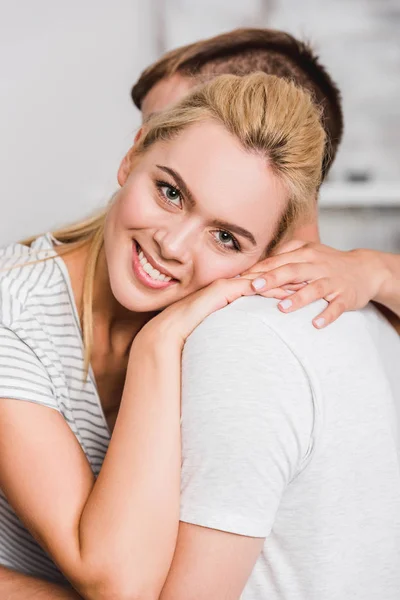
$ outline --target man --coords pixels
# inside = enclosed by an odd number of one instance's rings
[[[393,332],[374,314],[347,315],[333,328],[320,333],[308,325],[321,303],[287,317],[278,311],[273,301],[259,298],[236,303],[205,321],[187,342],[183,366],[182,433],[183,458],[181,523],[175,557],[161,600],[238,598],[243,591],[243,600],[282,599],[384,598],[390,600],[398,597],[400,583],[394,565],[399,563],[399,498],[398,459],[394,448],[397,441],[391,396],[397,395],[394,358],[400,346]],[[307,47],[285,33],[265,30],[239,30],[171,52],[145,71],[131,92],[145,119],[181,97],[197,82],[225,72],[242,73],[259,70],[291,78],[311,91],[323,110],[323,120],[328,139],[323,175],[327,175],[342,135],[342,116],[338,89]],[[0,569],[0,595],[13,594],[13,598],[77,598],[74,593],[12,573]],[[316,214],[313,221],[302,225],[295,236],[299,239],[318,241]],[[385,405],[378,404],[383,395]]]
[[[400,387],[397,375],[400,339],[373,307],[347,314],[323,332],[309,326],[324,306],[321,300],[289,316],[277,311],[275,301],[259,297],[241,300],[203,321],[187,342],[183,359],[181,524],[173,563],[161,596],[161,600],[240,598],[244,600],[327,600],[353,598],[394,600],[400,596],[400,511],[399,438],[395,410],[400,401]],[[223,73],[241,74],[256,70],[288,77],[309,90],[323,110],[322,117],[328,140],[324,162],[324,177],[328,173],[342,136],[342,117],[339,92],[310,49],[287,34],[265,30],[239,30],[172,51],[150,66],[132,89],[132,97],[145,119],[180,99],[194,84]],[[310,247],[295,251],[297,265],[302,275],[299,280],[293,268],[287,280],[279,279],[278,269],[284,269],[284,255],[265,262],[276,266],[272,286],[313,279],[304,275],[300,251],[310,258]],[[296,238],[318,243],[317,209],[312,219],[297,230]],[[392,275],[392,290],[375,297],[400,310],[400,293]],[[347,270],[353,255],[332,251],[328,258]],[[372,270],[374,257],[367,255]]]

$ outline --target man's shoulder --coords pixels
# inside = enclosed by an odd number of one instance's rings
[[[271,298],[267,298],[257,295],[256,296],[244,297],[237,300],[222,309],[217,311],[208,317],[205,322],[218,326],[218,325],[227,327],[231,332],[235,330],[239,327],[242,328],[252,323],[256,323],[260,329],[265,331],[269,330],[284,334],[287,331],[294,332],[298,330],[302,333],[314,334],[318,331],[313,327],[312,322],[313,318],[321,312],[328,304],[324,301],[319,301],[291,313],[284,313],[278,309],[278,300]]]
[[[383,316],[371,304],[361,310],[344,313],[332,324],[321,330],[315,328],[312,323],[313,319],[321,313],[327,305],[326,301],[320,300],[291,313],[284,313],[279,310],[277,300],[260,296],[252,296],[239,299],[226,307],[210,315],[196,330],[196,336],[207,336],[212,345],[211,332],[219,332],[219,335],[224,335],[227,341],[240,338],[244,346],[248,344],[260,345],[255,340],[260,338],[269,339],[272,344],[283,343],[291,347],[294,352],[301,348],[310,355],[323,353],[329,355],[328,349],[347,347],[351,351],[367,340],[375,339],[377,344],[383,343],[387,345],[400,347],[400,339]]]
[[[186,345],[212,356],[216,347],[223,349],[220,361],[233,352],[244,360],[254,359],[255,355],[259,357],[263,356],[264,360],[274,360],[276,356],[280,356],[289,350],[291,354],[297,355],[297,339],[311,338],[320,333],[312,325],[313,312],[323,310],[323,302],[317,307],[303,309],[296,313],[284,314],[277,307],[278,300],[257,296],[242,298],[211,314],[196,328],[188,339]]]

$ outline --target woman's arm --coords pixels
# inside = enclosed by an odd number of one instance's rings
[[[133,342],[122,400],[109,449],[96,484],[85,507],[80,521],[81,551],[83,556],[94,557],[97,565],[108,570],[111,563],[118,576],[111,574],[110,592],[120,589],[123,598],[155,598],[166,577],[174,551],[178,527],[181,453],[180,432],[180,373],[181,349],[166,336],[153,341],[142,332]]]
[[[96,482],[82,449],[61,415],[54,410],[31,403],[4,399],[0,401],[0,486],[21,519],[83,597],[101,599],[133,597],[140,598],[161,588],[167,574],[174,550],[179,518],[180,443],[180,350],[177,343],[171,348],[167,337],[149,346],[144,335],[133,343],[119,415],[103,466]]]
[[[185,339],[206,316],[242,296],[254,294],[249,281],[244,279],[230,279],[217,282],[166,309],[143,328],[132,344],[126,380],[119,412],[110,444],[99,476],[96,482],[82,449],[60,413],[54,410],[29,402],[19,402],[12,399],[0,400],[0,487],[20,518],[82,596],[87,600],[134,599],[157,599],[167,576],[175,547],[179,518],[180,466],[180,381],[181,353]]]
[[[0,566],[0,597],[3,600],[34,600],[81,600],[81,598],[74,590],[42,580],[24,575]]]

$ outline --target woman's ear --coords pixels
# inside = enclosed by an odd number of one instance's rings
[[[141,137],[143,133],[143,125],[138,131],[135,136],[134,141],[134,145],[138,142]]]
[[[118,170],[117,177],[118,182],[121,187],[125,184],[126,181],[131,170],[131,148],[122,160]]]
[[[125,184],[126,180],[130,173],[132,169],[132,161],[134,153],[134,149],[136,144],[141,137],[143,132],[143,127],[141,127],[135,136],[133,145],[126,154],[122,160],[118,171],[117,178],[118,182],[121,187]]]

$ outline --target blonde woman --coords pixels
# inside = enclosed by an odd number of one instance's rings
[[[194,91],[174,108],[148,121],[117,172],[120,189],[110,205],[98,218],[3,250],[1,280],[0,462],[1,512],[0,563],[28,578],[7,580],[15,599],[26,597],[35,577],[62,583],[66,578],[84,599],[195,599],[338,598],[340,562],[333,551],[344,541],[330,534],[335,525],[341,535],[344,520],[353,517],[351,548],[360,529],[352,503],[324,528],[323,517],[341,474],[340,501],[349,480],[341,458],[333,465],[331,435],[318,455],[321,430],[318,381],[301,355],[297,356],[283,328],[292,326],[294,341],[304,337],[296,325],[299,313],[283,318],[286,325],[270,321],[272,299],[239,297],[254,295],[259,282],[237,277],[269,252],[294,222],[306,213],[319,185],[325,137],[317,111],[306,93],[275,77],[256,74],[247,77],[223,76]],[[385,540],[381,549],[391,585],[395,585],[399,529],[392,516],[399,488],[389,430],[389,383],[373,364],[366,322],[386,339],[392,332],[373,314],[358,319],[356,328],[368,360],[368,375],[362,385],[379,393],[387,404],[387,418],[372,422],[371,398],[363,397],[367,431],[374,425],[375,440],[389,460],[383,474],[376,459],[367,469],[388,500],[378,505],[368,492],[362,504],[374,518],[376,510],[384,511],[378,527]],[[376,597],[377,575],[383,565],[362,548],[358,559],[362,567],[371,567],[366,583],[372,594],[358,597]],[[368,477],[362,465],[366,449],[357,453],[360,486],[350,493],[356,503]],[[39,587],[42,597],[75,597],[73,591]],[[316,335],[336,336],[337,328],[329,328],[303,341],[312,353]],[[333,479],[320,489],[320,471],[331,464]],[[336,362],[342,385],[349,380],[349,369]],[[348,572],[342,581],[351,594],[357,583]],[[184,354],[181,416],[181,353],[186,341]],[[315,569],[315,549],[321,554],[321,571]],[[357,374],[361,364],[353,356],[351,369]],[[365,532],[376,543],[375,524]],[[392,586],[381,597],[395,599]],[[311,523],[314,515],[319,526],[316,535]],[[340,415],[346,396],[337,399]]]

